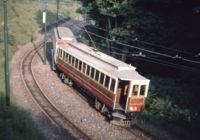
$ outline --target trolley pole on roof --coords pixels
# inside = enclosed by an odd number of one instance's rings
[[[4,11],[4,71],[5,77],[4,75],[5,79],[5,87],[6,101],[6,105],[9,106],[10,106],[10,83],[9,68],[9,59],[8,55],[9,57],[8,52],[8,34],[7,19],[7,0],[4,0],[3,6],[4,8],[3,7]]]
[[[43,19],[42,20],[44,21],[42,21],[44,25],[44,64],[46,64],[46,47],[47,39],[46,26],[46,12],[47,14],[46,10],[47,8],[46,9],[47,5],[47,4],[46,0],[45,1],[45,5],[43,13]]]

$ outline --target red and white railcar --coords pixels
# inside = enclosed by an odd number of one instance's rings
[[[106,113],[110,115],[113,120],[111,122],[123,125],[133,120],[133,114],[140,112],[144,109],[146,96],[147,98],[149,84],[150,80],[142,76],[135,70],[136,68],[112,57],[82,43],[77,42],[71,31],[67,28],[59,28],[59,27],[55,29],[54,52],[54,60],[56,68],[61,72],[61,76],[64,82],[70,85],[74,82],[83,88],[95,98],[95,107],[101,111]],[[60,37],[61,33],[66,32]]]

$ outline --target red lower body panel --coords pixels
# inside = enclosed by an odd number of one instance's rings
[[[114,104],[112,99],[111,99],[105,95],[100,90],[93,86],[89,83],[88,84],[87,80],[82,79],[81,77],[77,75],[74,71],[78,71],[74,69],[75,70],[69,70],[71,69],[63,65],[58,63],[57,66],[58,69],[63,72],[79,85],[91,93],[93,96],[97,97],[97,98],[111,109],[113,109]],[[80,74],[82,73],[80,72],[79,72]]]

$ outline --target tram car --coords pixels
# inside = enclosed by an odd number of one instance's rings
[[[94,107],[101,112],[106,114],[110,120],[111,123],[118,125],[130,125],[134,123],[135,115],[139,113],[144,109],[146,97],[147,97],[150,80],[140,75],[136,70],[136,68],[112,57],[95,49],[77,41],[70,29],[65,27],[58,27],[54,29],[54,38],[53,42],[54,46],[53,53],[53,67],[60,72],[60,76],[63,82],[71,86],[75,83],[85,90],[89,94],[94,97]]]

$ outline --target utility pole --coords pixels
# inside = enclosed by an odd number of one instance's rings
[[[8,55],[9,57],[8,52],[8,34],[7,19],[7,0],[4,0],[3,6],[4,6],[3,10],[4,8],[4,71],[5,77],[4,75],[5,79],[5,87],[6,101],[6,105],[9,106],[10,106],[10,83],[9,68],[9,59]]]
[[[57,23],[58,25],[59,15],[59,4],[60,0],[57,0]]]
[[[43,18],[44,30],[45,35],[44,36],[44,66],[46,63],[46,49],[47,39],[46,26],[46,17],[47,11],[46,13],[47,9],[47,4],[46,0],[45,1],[43,14]]]

